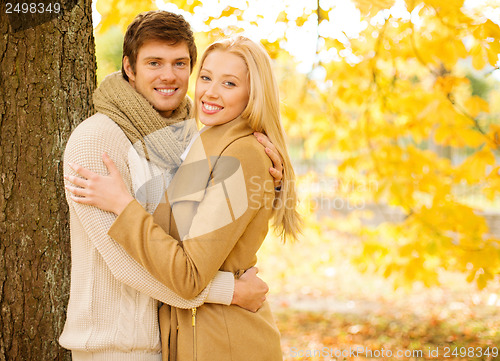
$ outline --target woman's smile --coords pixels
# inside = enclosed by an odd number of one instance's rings
[[[208,114],[214,114],[218,112],[223,109],[223,107],[216,104],[205,102],[202,101],[202,111]]]

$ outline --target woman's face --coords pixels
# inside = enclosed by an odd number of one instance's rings
[[[237,55],[221,50],[213,50],[205,59],[203,63],[196,83],[195,98],[195,103],[197,107],[198,118],[202,124],[211,126],[224,124],[234,119],[240,115],[247,105],[249,98],[249,90],[248,69],[243,59]]]

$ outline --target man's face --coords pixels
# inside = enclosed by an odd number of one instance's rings
[[[166,42],[154,40],[146,43],[140,47],[137,56],[135,74],[130,65],[128,57],[124,57],[124,69],[129,78],[129,83],[152,104],[155,109],[164,117],[169,117],[172,113],[180,104],[187,93],[190,73],[190,57],[187,44],[183,42],[172,45]]]

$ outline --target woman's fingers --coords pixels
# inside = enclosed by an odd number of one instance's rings
[[[118,169],[112,160],[107,153],[103,153],[103,154],[102,158],[104,163],[107,168],[110,175],[115,177],[117,176],[121,178],[121,176]]]
[[[86,188],[87,186],[87,180],[80,177],[73,176],[69,175],[65,175],[64,178],[73,184],[82,188]]]
[[[96,175],[97,174],[77,164],[73,163],[69,163],[69,165],[75,172],[81,176],[86,179],[89,179]]]
[[[104,153],[102,159],[110,175],[102,175],[89,170],[76,164],[70,164],[71,168],[79,174],[77,176],[69,175],[63,176],[67,181],[66,188],[68,192],[68,198],[77,203],[94,206],[102,210],[112,212],[118,215],[130,202],[133,198],[130,194],[127,186],[122,179],[118,169],[114,163],[108,155]]]
[[[91,204],[91,200],[87,199],[89,198],[81,197],[70,194],[69,197],[71,199],[75,202],[77,203],[84,204]]]
[[[68,185],[64,187],[72,194],[80,197],[84,197],[88,194],[87,193],[86,189]]]

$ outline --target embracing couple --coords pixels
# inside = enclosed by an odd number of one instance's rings
[[[219,41],[211,45],[203,54],[197,74],[194,104],[186,95],[188,84],[197,56],[192,30],[182,16],[163,11],[140,13],[129,26],[124,39],[122,71],[107,76],[93,95],[96,114],[82,122],[73,132],[66,146],[64,161],[67,196],[70,212],[72,266],[70,295],[65,326],[59,341],[62,346],[71,350],[73,360],[157,361],[162,360],[237,361],[282,360],[279,333],[265,298],[268,288],[256,275],[256,254],[266,236],[270,219],[283,238],[295,238],[300,231],[293,171],[288,154],[279,115],[279,96],[269,57],[261,45],[241,36]],[[195,119],[203,126],[199,131]]]

